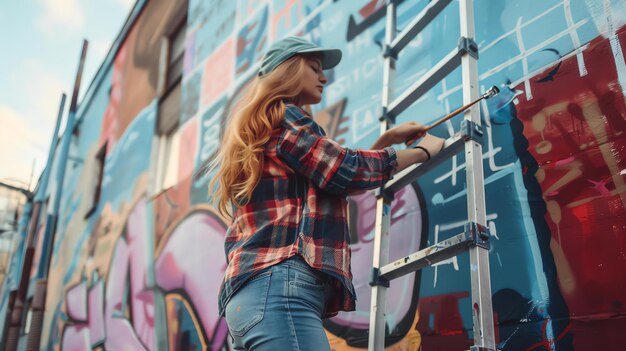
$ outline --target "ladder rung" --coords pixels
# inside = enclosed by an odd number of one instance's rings
[[[431,1],[402,31],[393,41],[390,46],[392,52],[398,53],[414,38],[442,11],[443,11],[452,0],[437,0],[435,1]]]
[[[463,120],[461,124],[461,131],[453,136],[444,141],[444,148],[438,154],[431,158],[428,162],[412,165],[394,175],[393,179],[389,180],[384,186],[376,190],[376,196],[388,196],[392,199],[394,194],[401,189],[415,181],[418,177],[428,172],[446,160],[457,154],[464,147],[464,143],[468,141],[473,141],[482,145],[482,139],[483,135],[482,128],[471,120]]]
[[[390,263],[380,268],[379,275],[386,280],[392,280],[413,272],[420,270],[426,267],[453,257],[469,249],[475,241],[474,236],[469,230],[447,239],[436,244],[416,252],[396,261]]]
[[[453,137],[445,140],[444,147],[445,148],[427,162],[419,164],[415,164],[408,167],[402,171],[397,173],[394,177],[383,186],[381,190],[384,193],[394,194],[395,193],[404,187],[412,183],[420,176],[426,173],[446,160],[457,154],[460,150],[464,148],[466,137],[464,134],[458,134]]]
[[[445,77],[460,66],[462,57],[465,52],[466,51],[457,47],[448,54],[436,65],[427,72],[423,76],[390,104],[387,109],[389,118],[395,118]]]

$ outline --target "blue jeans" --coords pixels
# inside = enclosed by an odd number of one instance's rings
[[[225,309],[225,315],[229,331],[232,337],[234,350],[274,351],[285,350],[331,350],[322,323],[322,318],[326,301],[333,290],[326,275],[312,268],[298,255],[278,264],[265,269],[246,282],[231,298]]]

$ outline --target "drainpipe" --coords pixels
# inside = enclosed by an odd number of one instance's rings
[[[32,320],[26,348],[27,351],[31,350],[35,351],[39,350],[42,329],[44,316],[48,280],[52,253],[57,229],[61,198],[63,193],[64,179],[68,157],[70,144],[74,130],[78,96],[88,44],[87,40],[84,40],[78,69],[74,85],[74,89],[68,115],[67,124],[61,142],[61,148],[59,154],[59,167],[57,167],[56,182],[56,186],[53,206],[47,218],[45,233],[43,239],[41,258],[38,274],[41,278],[35,287],[32,305]]]
[[[18,345],[23,316],[25,316],[24,309],[27,298],[28,287],[33,258],[35,249],[34,239],[39,225],[42,205],[46,196],[50,172],[55,151],[58,144],[58,136],[66,99],[66,95],[63,92],[54,131],[52,136],[46,165],[36,190],[34,194],[26,195],[33,203],[30,215],[25,212],[22,216],[30,217],[29,221],[22,229],[20,236],[25,238],[23,249],[22,260],[20,267],[20,275],[17,290],[11,291],[10,295],[5,324],[6,327],[2,339],[4,345],[0,344],[0,350],[15,351]]]
[[[0,295],[4,295],[4,291],[8,291],[9,295],[6,313],[1,317],[4,319],[0,333],[0,350],[6,350],[5,346],[7,339],[9,328],[11,324],[11,317],[17,294],[15,289],[19,280],[19,276],[21,269],[18,263],[23,256],[24,240],[26,236],[26,230],[28,223],[28,219],[31,215],[33,196],[34,194],[27,189],[18,188],[0,181],[0,187],[4,187],[21,193],[26,196],[27,201],[23,208],[23,210],[17,230],[20,243],[10,255],[8,262],[7,270],[4,282],[0,291]]]
[[[32,210],[30,223],[27,227],[28,231],[24,245],[24,252],[21,267],[20,276],[17,289],[11,292],[9,304],[6,317],[8,326],[6,337],[3,339],[5,344],[3,349],[10,351],[15,351],[18,345],[21,332],[22,321],[25,314],[25,307],[27,299],[28,286],[33,258],[35,249],[34,244],[34,236],[37,230],[40,212],[40,205],[35,205]],[[48,171],[45,168],[44,172]]]

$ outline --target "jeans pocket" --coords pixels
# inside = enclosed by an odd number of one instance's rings
[[[323,279],[318,275],[310,271],[311,269],[304,268],[298,267],[293,267],[294,274],[292,279],[289,283],[290,285],[310,289],[321,290],[325,290],[325,283]]]
[[[225,315],[228,327],[231,333],[239,337],[243,336],[253,327],[263,319],[266,305],[271,276],[272,272],[268,271],[255,276],[249,280],[232,296],[225,309]]]

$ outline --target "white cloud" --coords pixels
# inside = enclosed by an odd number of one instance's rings
[[[81,29],[85,22],[85,17],[84,10],[79,6],[79,2],[76,0],[42,0],[44,7],[43,17],[40,23],[45,31],[49,30],[53,28],[59,27],[71,29]]]
[[[134,4],[135,4],[136,0],[118,0],[116,1],[124,7],[124,8],[131,9]]]
[[[26,59],[16,69],[21,73],[13,85],[13,89],[18,92],[17,96],[26,96],[37,97],[31,99],[29,104],[18,108],[18,102],[0,98],[0,152],[0,179],[8,177],[20,179],[24,182],[29,181],[33,159],[35,159],[35,182],[45,165],[50,141],[57,116],[62,92],[64,85],[40,60]],[[66,102],[66,112],[68,107],[68,102]]]
[[[39,124],[40,128],[52,128],[54,122],[58,112],[62,92],[65,91],[67,95],[66,112],[68,107],[71,93],[63,89],[67,89],[67,83],[62,81],[54,75],[55,71],[51,70],[47,67],[45,62],[33,59],[25,59],[20,68],[22,79],[21,84],[16,87],[22,90],[24,94],[37,97],[36,101],[30,106],[29,110],[24,111],[26,118],[30,121],[35,121]]]
[[[47,156],[47,151],[52,132],[48,132],[34,126],[28,122],[25,116],[5,105],[0,105],[0,143],[0,179],[17,179],[27,183],[30,179],[33,160],[35,158],[35,165],[34,182],[44,167]]]

